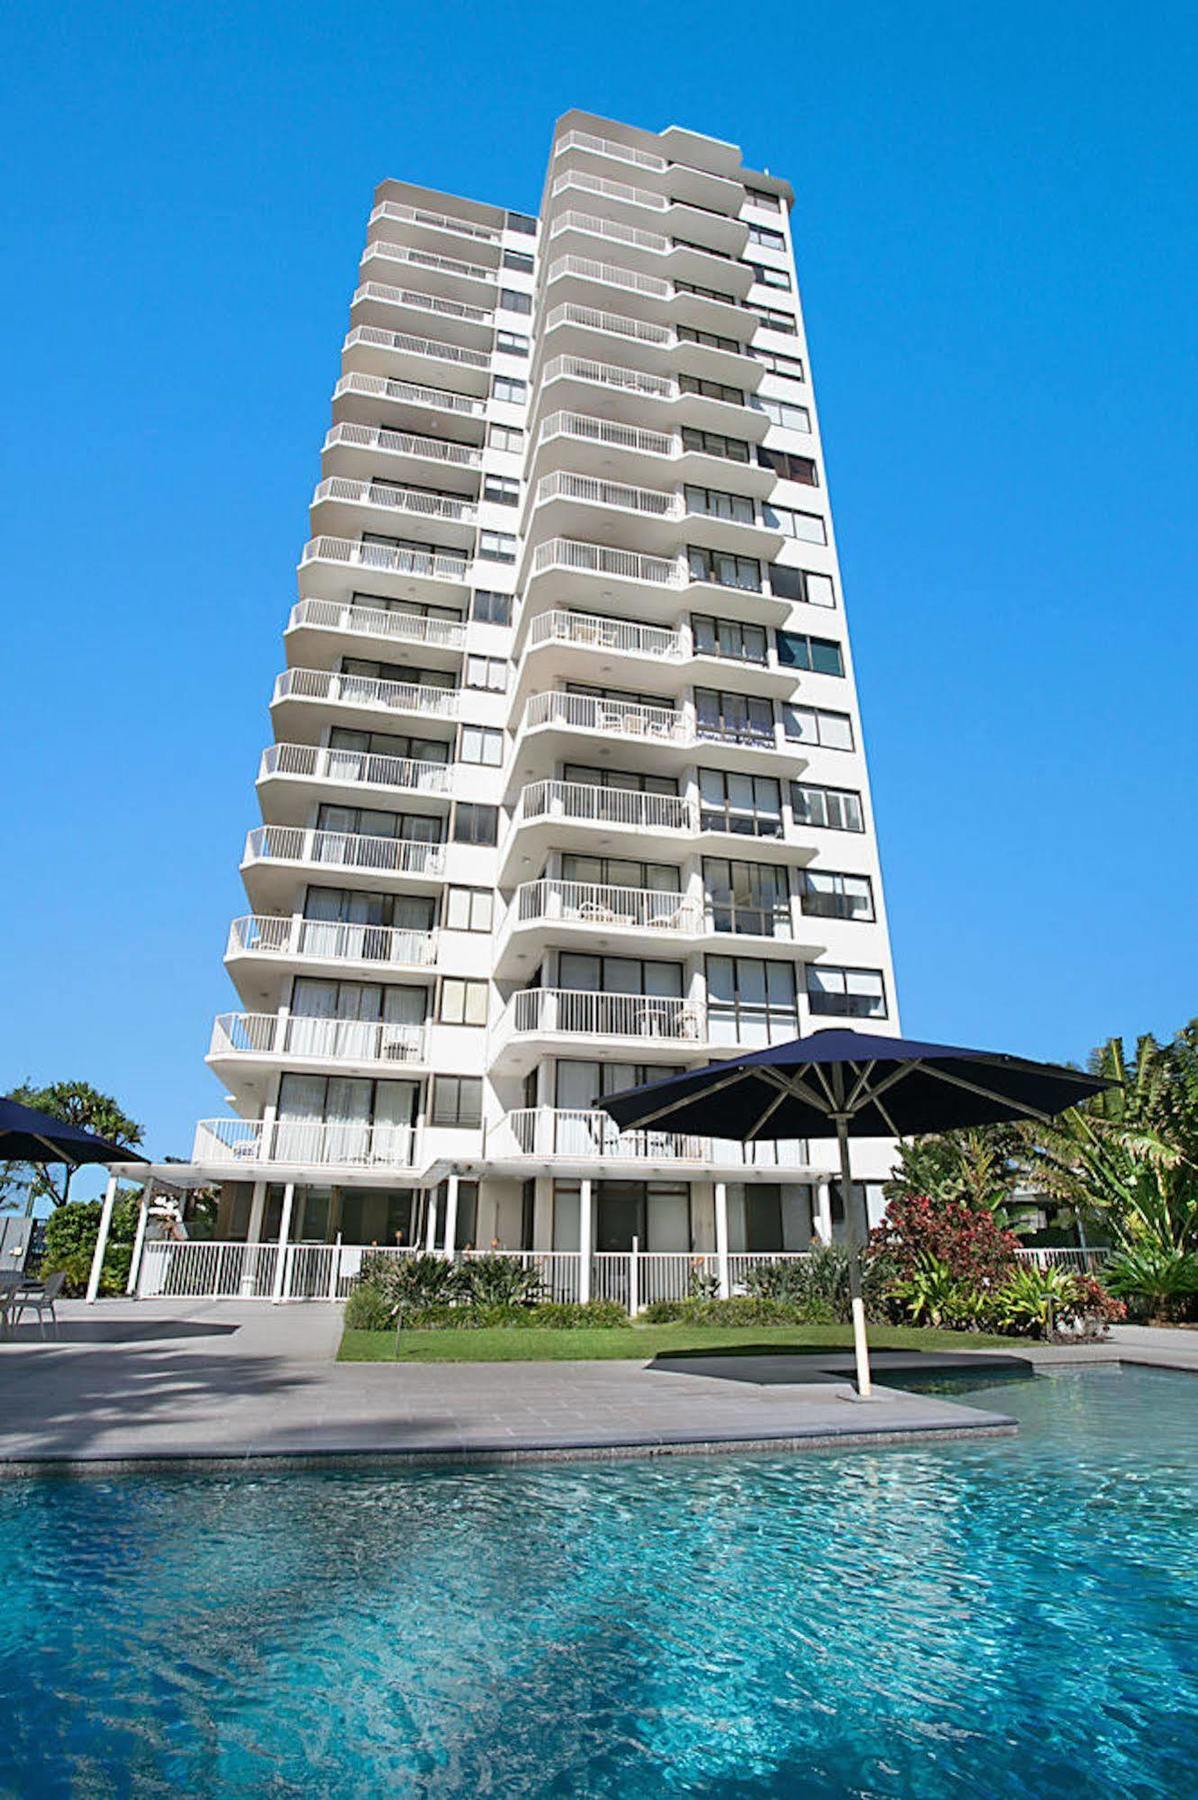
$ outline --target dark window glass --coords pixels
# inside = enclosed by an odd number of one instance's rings
[[[493,846],[497,843],[498,831],[498,810],[496,806],[478,803],[458,802],[454,809],[453,832],[453,841],[459,843]]]

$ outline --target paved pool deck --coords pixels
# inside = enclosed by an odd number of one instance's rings
[[[273,1308],[258,1303],[160,1300],[64,1304],[59,1338],[42,1340],[28,1323],[0,1347],[0,1475],[73,1468],[91,1472],[170,1465],[259,1466],[284,1458],[314,1466],[330,1462],[429,1463],[705,1452],[722,1449],[796,1449],[885,1445],[1013,1432],[996,1378],[993,1409],[886,1386],[886,1379],[988,1364],[997,1379],[1026,1365],[1134,1361],[1198,1372],[1198,1334],[1121,1328],[1105,1346],[1013,1347],[1013,1352],[878,1352],[874,1359],[877,1399],[865,1404],[855,1399],[849,1354],[675,1357],[641,1361],[482,1364],[336,1363],[342,1309],[319,1303]]]

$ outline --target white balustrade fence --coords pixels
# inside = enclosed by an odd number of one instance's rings
[[[215,1018],[209,1054],[213,1056],[238,1055],[289,1056],[308,1059],[391,1064],[421,1062],[425,1054],[425,1025],[414,1023],[269,1013],[226,1013]]]
[[[493,320],[493,309],[479,307],[462,302],[384,283],[369,281],[358,286],[352,298],[351,308],[369,302],[419,310],[489,327]]]
[[[560,411],[546,416],[540,428],[538,443],[545,444],[563,436],[607,447],[663,457],[672,457],[680,453],[681,441],[673,434],[652,431],[614,421],[603,420],[568,411]]]
[[[670,378],[579,357],[563,355],[553,359],[543,367],[542,384],[561,379],[575,379],[632,393],[642,398],[667,401],[676,398],[679,390],[676,383]]]
[[[652,489],[618,483],[565,471],[556,471],[538,481],[535,497],[537,505],[563,499],[661,518],[682,518],[685,513],[682,497],[673,491]]]
[[[663,172],[670,166],[661,156],[586,132],[571,130],[558,139],[555,145],[555,155],[561,155],[573,150],[590,152],[621,161],[650,171]]]
[[[689,659],[694,651],[689,626],[674,628],[641,625],[632,621],[560,609],[553,609],[532,618],[526,640],[526,649],[531,650],[549,643],[567,645],[617,654],[626,654],[658,661],[680,662]]]
[[[425,269],[495,286],[498,272],[493,268],[468,263],[411,247],[401,246],[379,236],[368,241],[361,262],[377,257],[407,264],[412,267]]]
[[[542,329],[543,333],[568,325],[624,337],[663,348],[673,348],[678,340],[670,327],[636,319],[575,303],[564,303],[550,310],[546,316]]]
[[[634,737],[687,745],[695,739],[694,714],[687,705],[675,709],[554,690],[530,696],[525,708],[522,728],[526,731],[550,725],[581,730],[607,737]]]
[[[559,817],[566,820],[657,831],[697,832],[699,818],[697,805],[684,797],[643,792],[636,789],[549,780],[531,784],[522,789],[517,810],[517,822],[524,822],[547,817]]]
[[[478,224],[460,217],[447,215],[427,209],[410,207],[399,203],[388,201],[376,205],[369,216],[371,224],[381,219],[418,224],[468,237],[480,242],[498,244],[502,241],[499,229]]]
[[[428,967],[436,960],[437,938],[436,930],[413,930],[361,923],[308,919],[298,915],[250,915],[232,922],[225,956],[260,955],[348,962],[364,962],[379,966]]]
[[[667,255],[671,248],[670,239],[662,234],[652,232],[617,221],[572,210],[567,210],[553,216],[548,235],[555,238],[570,230],[660,255]]]
[[[332,427],[326,435],[323,445],[325,452],[339,448],[362,449],[448,462],[475,469],[481,466],[482,454],[480,449],[472,445],[440,440],[380,427],[344,422]]]
[[[254,1165],[305,1166],[409,1170],[415,1156],[415,1134],[409,1125],[349,1121],[337,1122],[299,1119],[247,1120],[226,1116],[197,1123],[192,1160],[206,1164],[227,1164],[253,1173]]]
[[[342,602],[310,598],[295,603],[289,616],[288,630],[304,627],[399,640],[453,650],[461,649],[465,642],[465,625],[458,620],[424,616],[418,613],[384,609],[355,602]]]
[[[451,362],[463,367],[475,368],[484,371],[490,369],[490,358],[484,353],[439,340],[431,340],[412,334],[396,332],[378,326],[358,326],[351,329],[344,341],[343,350],[348,351],[360,346],[385,349],[431,359]]]
[[[333,500],[408,513],[413,515],[473,525],[477,518],[477,508],[472,501],[431,494],[418,490],[373,480],[360,480],[341,477],[331,477],[320,482],[314,491],[313,504]]]
[[[542,988],[521,991],[512,996],[508,1010],[508,1028],[515,1033],[576,1034],[699,1042],[705,1037],[705,1009],[701,1003],[675,997]]]
[[[514,919],[521,923],[544,922],[574,922],[693,936],[703,928],[703,909],[699,899],[676,892],[547,879],[520,885],[514,897]]]
[[[431,410],[480,417],[485,413],[485,403],[476,397],[437,387],[428,386],[358,371],[344,374],[336,383],[333,393],[334,401],[347,396],[402,401]]]
[[[452,770],[448,763],[428,762],[332,747],[277,743],[263,750],[260,763],[259,780],[277,775],[301,777],[341,784],[378,786],[428,794],[449,794]]]
[[[637,292],[645,296],[665,300],[672,295],[672,284],[666,280],[642,274],[620,265],[611,265],[589,258],[569,255],[557,259],[548,266],[545,279],[550,284],[562,279],[576,278]]]
[[[647,584],[681,587],[687,584],[686,563],[680,558],[664,558],[582,541],[554,538],[539,543],[533,556],[532,571],[535,575],[557,568],[619,577]]]
[[[430,683],[410,683],[301,668],[290,668],[281,672],[276,680],[271,704],[287,699],[309,699],[381,710],[392,710],[448,719],[457,718],[461,691],[453,686],[441,686]]]
[[[272,861],[314,863],[340,868],[405,874],[436,878],[444,872],[445,845],[437,842],[369,836],[310,828],[273,825],[253,828],[247,835],[244,858],[245,862]]]

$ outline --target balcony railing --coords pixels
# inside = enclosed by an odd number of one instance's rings
[[[669,281],[642,274],[620,265],[611,265],[589,258],[567,255],[551,263],[546,272],[546,281],[550,284],[560,279],[577,278],[636,292],[644,296],[665,300],[671,297],[674,288]]]
[[[367,301],[396,305],[487,326],[493,322],[493,310],[388,284],[368,281],[360,285],[354,292],[351,306]]]
[[[228,1013],[215,1018],[208,1056],[298,1057],[312,1060],[391,1064],[419,1063],[424,1060],[426,1033],[424,1024],[258,1013]]]
[[[482,451],[476,447],[377,427],[345,422],[332,427],[326,435],[323,446],[326,451],[341,447],[369,450],[392,454],[403,454],[426,459],[443,461],[466,467],[481,467]]]
[[[566,324],[619,336],[661,348],[672,348],[676,342],[675,334],[669,327],[572,303],[567,303],[550,310],[541,326],[544,333]]]
[[[514,1034],[556,1034],[662,1040],[697,1043],[705,1038],[705,1009],[702,1003],[674,997],[543,988],[515,992],[508,1006],[507,1024]]]
[[[485,403],[475,397],[457,392],[355,371],[342,376],[333,390],[333,401],[348,395],[401,401],[439,412],[446,412],[482,418],[485,412]]]
[[[426,209],[409,207],[395,202],[383,202],[374,207],[370,215],[370,224],[382,219],[419,224],[471,238],[477,241],[498,244],[502,239],[498,229],[478,224],[459,217],[443,214]]]
[[[700,1136],[654,1131],[620,1132],[606,1112],[547,1108],[513,1110],[506,1115],[494,1141],[488,1138],[488,1150],[497,1156],[504,1153],[504,1135],[509,1136],[516,1155],[579,1160],[678,1161],[704,1163],[711,1141]]]
[[[631,621],[555,608],[532,618],[526,640],[526,651],[548,644],[566,645],[617,654],[625,654],[659,661],[680,662],[689,659],[693,653],[690,628],[685,626],[674,629],[641,625]]]
[[[438,933],[365,924],[308,919],[298,915],[249,915],[232,921],[225,957],[247,955],[422,968],[435,963]]]
[[[666,197],[653,191],[595,176],[581,170],[573,170],[556,177],[551,192],[553,198],[564,192],[575,191],[617,200],[658,212],[668,210],[670,202]]]
[[[358,480],[341,477],[329,477],[317,484],[313,497],[313,504],[333,500],[390,510],[397,510],[412,515],[473,525],[477,519],[477,507],[473,501],[450,496],[430,494],[421,490],[370,480]]]
[[[629,737],[688,745],[694,738],[694,722],[689,708],[672,709],[553,690],[531,696],[525,708],[521,729],[527,731],[546,726],[558,726],[610,737]]]
[[[560,379],[571,379],[634,394],[642,398],[667,401],[677,398],[678,386],[672,379],[576,356],[563,355],[548,361],[542,372],[542,385]]]
[[[441,580],[462,586],[467,579],[467,562],[465,558],[423,552],[325,535],[310,540],[304,547],[301,557],[301,567],[316,561],[333,562],[374,571]]]
[[[281,672],[276,680],[272,704],[291,698],[318,700],[377,710],[391,710],[447,719],[457,718],[460,690],[427,684],[407,683],[301,668],[291,668]]]
[[[569,821],[646,830],[697,833],[699,820],[698,806],[690,800],[676,795],[648,793],[633,789],[547,779],[522,788],[514,822],[525,823],[547,818],[558,818]]]
[[[598,419],[565,410],[546,416],[540,428],[538,443],[544,444],[563,436],[609,448],[671,458],[679,452],[680,440],[673,434],[656,432],[617,422]]]
[[[452,771],[449,764],[382,755],[361,751],[287,743],[275,743],[262,752],[258,780],[276,776],[290,776],[342,785],[366,785],[419,793],[445,795],[450,792]]]
[[[490,368],[490,357],[484,353],[437,340],[432,340],[371,326],[359,326],[352,329],[346,337],[343,349],[349,350],[360,345],[392,350],[430,359],[449,361],[463,366],[486,370]]]
[[[519,885],[515,893],[508,925],[576,923],[611,929],[625,929],[684,936],[698,935],[703,925],[703,909],[698,899],[673,892],[559,880],[544,879]]]
[[[615,159],[646,170],[663,173],[669,166],[666,160],[660,156],[611,140],[582,131],[572,130],[562,135],[555,145],[555,156],[576,148]]]
[[[682,496],[671,490],[652,489],[604,480],[567,471],[556,471],[540,479],[534,492],[537,505],[561,499],[665,519],[680,519],[686,516]]]
[[[617,577],[658,586],[683,587],[687,580],[686,564],[679,558],[663,558],[576,540],[553,538],[538,545],[533,555],[532,574],[537,575],[554,568]]]
[[[476,265],[422,250],[396,244],[387,239],[373,238],[367,243],[363,256],[363,261],[375,256],[440,273],[494,285],[497,280],[497,270],[491,267]]]
[[[443,843],[419,840],[381,837],[292,826],[268,825],[252,829],[247,835],[244,860],[248,863],[267,861],[314,864],[386,874],[401,874],[438,878],[444,872],[445,850]]]
[[[192,1159],[198,1162],[243,1165],[258,1163],[353,1167],[410,1166],[413,1160],[415,1139],[411,1126],[402,1125],[288,1120],[263,1121],[221,1117],[197,1123]]]
[[[398,611],[383,610],[355,603],[308,599],[297,602],[290,612],[289,629],[306,627],[395,640],[453,650],[461,649],[465,642],[465,626],[460,622]]]
[[[556,237],[567,231],[575,231],[661,255],[669,254],[671,243],[668,237],[616,221],[571,210],[555,215],[550,227],[550,238]]]

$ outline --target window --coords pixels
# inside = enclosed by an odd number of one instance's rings
[[[558,1058],[554,1070],[554,1104],[563,1111],[589,1112],[598,1096],[617,1093],[623,1089],[641,1085],[679,1071],[660,1066],[608,1061]],[[598,1154],[598,1146],[581,1139],[578,1147],[586,1153]]]
[[[762,505],[763,522],[800,541],[823,544],[827,542],[826,526],[822,517],[764,501]]]
[[[457,843],[492,846],[497,843],[498,829],[498,806],[477,803],[457,802],[454,810],[453,827],[453,841]]]
[[[806,986],[808,1005],[813,1014],[841,1016],[859,1018],[886,1018],[887,1012],[883,975],[879,970],[843,968],[814,964],[806,966]]]
[[[482,498],[486,501],[504,505],[518,505],[521,486],[518,478],[488,473],[484,475]]]
[[[745,398],[743,390],[723,383],[683,373],[677,377],[679,393],[698,396],[734,405],[745,405]]]
[[[799,1034],[795,971],[791,963],[752,957],[708,956],[706,960],[709,1037],[713,1044],[759,1045],[784,1041]]]
[[[749,745],[774,745],[773,704],[768,698],[696,687],[694,691],[697,733],[701,739]]]
[[[486,1026],[488,1011],[488,982],[480,980],[469,980],[453,977],[444,977],[441,984],[439,1018],[442,1023],[472,1026]]]
[[[774,838],[782,836],[781,791],[777,779],[719,770],[699,769],[701,830]]]
[[[772,350],[755,347],[750,347],[749,353],[762,364],[765,371],[779,378],[801,383],[805,381],[804,365],[801,358]]]
[[[775,229],[751,223],[748,229],[748,243],[781,251],[786,250],[786,240],[783,233]]]
[[[537,218],[511,211],[507,211],[505,217],[507,230],[534,236],[537,230]]]
[[[684,993],[684,972],[682,964],[656,959],[561,951],[558,958],[559,986],[567,991],[626,995],[630,994],[664,998],[681,999]]]
[[[488,429],[488,444],[493,448],[522,455],[525,435],[521,428],[491,422]]]
[[[681,434],[684,451],[695,452],[746,464],[750,461],[748,442],[719,433],[683,426]]]
[[[765,628],[757,625],[721,619],[706,615],[691,615],[692,636],[695,654],[713,656],[757,664],[765,664],[767,660],[767,640]]]
[[[329,774],[351,779],[366,779],[410,786],[419,784],[421,771],[401,770],[382,762],[370,773],[372,759],[442,765],[450,760],[450,746],[447,741],[415,735],[353,730],[345,727],[334,727],[329,733],[327,768]]]
[[[580,884],[588,888],[598,886],[631,889],[673,895],[681,893],[681,870],[674,865],[582,853],[563,852],[562,857],[561,876],[563,882]],[[582,905],[594,904],[584,899]]]
[[[777,213],[782,212],[782,204],[781,197],[775,193],[749,188],[745,189],[746,203],[755,207]]]
[[[754,394],[751,403],[753,408],[763,414],[774,424],[806,434],[811,433],[811,418],[806,407]],[[778,470],[793,479],[805,481],[808,485],[818,485],[814,462],[809,458],[789,457],[788,462],[806,466],[808,473],[795,473],[788,469]],[[779,453],[759,447],[758,462],[764,467],[778,467],[772,458]]]
[[[506,626],[511,625],[512,595],[490,590],[473,590],[470,615],[475,621]]]
[[[508,659],[472,654],[467,656],[465,668],[465,686],[488,691],[503,692],[507,689]]]
[[[504,249],[502,253],[502,264],[505,268],[520,272],[533,274],[535,263],[533,254]]]
[[[684,293],[730,305],[738,305],[736,297],[732,294],[702,286],[683,280],[675,280],[674,289],[676,293]]]
[[[411,843],[438,844],[443,841],[443,822],[438,816],[368,808],[321,804],[317,817],[317,841],[312,852],[312,860],[337,864],[350,860],[353,847],[347,840],[359,837],[395,839]]]
[[[497,374],[493,376],[492,396],[497,400],[523,405],[526,399],[528,385],[523,379]]]
[[[498,352],[514,356],[527,357],[530,353],[530,340],[526,335],[504,330],[496,330],[494,348]]]
[[[801,911],[806,915],[871,923],[876,918],[870,877],[837,872],[808,869],[800,872]]]
[[[852,723],[849,714],[808,707],[784,702],[781,707],[784,732],[787,738],[839,750],[852,750],[854,746]]]
[[[430,617],[460,623],[462,615],[459,609],[437,604],[379,596],[355,590],[350,597],[351,614],[378,612],[396,613],[411,617]],[[367,624],[367,629],[378,630],[378,624]]]
[[[841,647],[837,641],[779,629],[775,634],[779,664],[784,666],[843,677],[844,671]]]
[[[438,1075],[434,1078],[431,1123],[435,1126],[477,1129],[482,1122],[482,1081],[481,1077]]]
[[[501,766],[503,758],[503,734],[501,730],[483,727],[478,725],[464,724],[461,728],[458,755],[459,762],[495,767]]]
[[[516,561],[516,535],[491,530],[483,529],[478,532],[477,557],[511,563]]]
[[[608,769],[584,765],[564,764],[562,777],[565,782],[673,796],[678,794],[678,783],[676,777],[615,769]]]
[[[835,589],[830,576],[781,565],[769,564],[770,593],[777,597],[828,608],[835,607]]]
[[[688,484],[684,488],[685,505],[688,512],[752,524],[755,518],[754,503],[750,497]]]
[[[689,249],[727,261],[733,260],[730,253],[713,247],[709,244],[677,236],[672,236],[670,241],[672,247]]]
[[[677,341],[698,344],[736,354],[744,354],[744,347],[734,338],[681,325],[676,327],[675,334]]]
[[[716,931],[764,936],[791,937],[791,918],[786,868],[720,858],[703,858],[703,877],[707,909]]]
[[[766,328],[792,336],[797,335],[797,327],[794,315],[777,309],[752,304],[749,308]]]
[[[802,783],[791,783],[791,802],[796,824],[860,833],[864,831],[863,812],[860,793],[853,791]]]
[[[752,591],[761,591],[761,575],[760,564],[756,559],[727,552],[710,550],[699,546],[687,546],[690,581],[716,584]]]
[[[491,889],[450,886],[445,894],[445,929],[485,933],[492,930],[494,893]]]
[[[501,287],[499,291],[498,303],[499,309],[527,315],[532,313],[532,296],[524,291]],[[504,347],[499,340],[508,334],[501,331],[496,336],[496,348],[500,349]]]
[[[792,285],[789,273],[783,270],[743,259],[751,271],[755,282],[774,289],[790,291]]]

